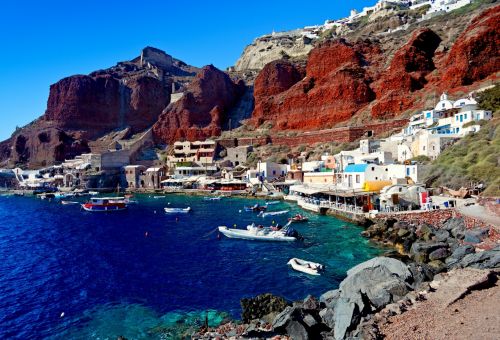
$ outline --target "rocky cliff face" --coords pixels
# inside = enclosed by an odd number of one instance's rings
[[[272,61],[290,57],[306,57],[309,51],[311,51],[313,47],[313,41],[310,39],[302,35],[297,31],[290,31],[292,32],[287,32],[268,35],[255,39],[252,44],[248,45],[244,50],[241,56],[236,63],[234,67],[236,71],[253,70],[260,70],[267,64]]]
[[[343,39],[328,41],[318,45],[308,55],[306,72],[302,79],[297,80],[301,69],[289,61],[275,61],[265,66],[259,74],[255,82],[255,107],[252,117],[252,123],[257,126],[269,120],[275,129],[317,129],[330,127],[357,117],[366,122],[372,119],[389,119],[414,110],[423,110],[423,98],[445,91],[468,91],[462,86],[479,85],[474,83],[495,75],[500,69],[500,58],[498,54],[498,31],[500,19],[500,5],[479,15],[465,27],[450,50],[442,44],[450,44],[450,37],[443,38],[430,28],[417,28],[410,34],[404,35],[397,48],[388,44],[388,40],[369,39],[348,41]]]
[[[10,146],[10,150],[1,152],[1,160],[8,158],[11,165],[20,163],[33,167],[49,165],[85,152],[90,152],[89,142],[98,138],[116,129],[127,129],[131,134],[145,130],[154,124],[165,107],[169,104],[172,87],[182,91],[188,81],[193,78],[197,70],[175,59],[158,49],[147,47],[142,51],[141,56],[131,61],[121,62],[111,68],[94,72],[88,75],[77,75],[65,78],[51,86],[45,114],[32,123],[16,132],[5,144]]]
[[[219,135],[221,132],[222,125],[227,121],[227,113],[237,102],[245,90],[243,82],[236,83],[225,73],[212,66],[205,66],[188,87],[182,98],[168,106],[159,117],[158,122],[154,125],[153,130],[155,138],[158,142],[171,143],[177,140],[185,139],[190,140],[197,140]]]

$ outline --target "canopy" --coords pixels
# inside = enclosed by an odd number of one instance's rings
[[[309,195],[311,195],[322,192],[325,189],[306,187],[302,185],[294,185],[290,187],[290,191],[297,192]]]
[[[366,191],[379,191],[385,187],[391,185],[392,185],[392,181],[383,180],[381,181],[366,181],[364,184],[363,189]]]

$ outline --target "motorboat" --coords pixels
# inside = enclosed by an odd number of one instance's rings
[[[191,207],[183,208],[172,208],[166,207],[164,209],[166,213],[174,214],[179,213],[189,213],[191,211]]]
[[[259,216],[264,217],[262,218],[273,216],[278,216],[287,214],[290,211],[288,210],[283,210],[281,211],[275,211],[265,212],[261,211],[259,214]]]
[[[288,219],[290,222],[295,223],[307,222],[308,220],[308,218],[300,214],[296,214],[296,215]]]
[[[320,275],[320,272],[324,270],[324,266],[321,264],[297,258],[293,258],[288,261],[288,263],[294,270],[305,273],[311,275]]]
[[[127,209],[127,205],[125,202],[124,197],[104,197],[96,198],[92,197],[94,198],[90,198],[90,201],[81,205],[85,211],[96,212],[106,212],[121,211]]]
[[[162,195],[160,196],[153,196],[154,199],[161,199],[167,197]]]
[[[124,200],[124,204],[125,202],[128,205],[133,204],[137,204],[140,203],[136,200],[128,198],[125,198]]]
[[[222,196],[216,196],[214,197],[204,197],[204,200],[207,201],[218,201],[222,199]]]
[[[257,226],[254,224],[247,226],[246,230],[241,229],[229,228],[226,226],[219,226],[218,231],[224,235],[229,238],[249,240],[262,241],[290,242],[296,241],[301,239],[301,238],[297,231],[292,228],[289,228],[288,225],[280,229],[272,228],[268,228],[261,226]]]
[[[95,196],[99,194],[99,192],[95,191],[88,191],[88,194],[92,196]]]
[[[258,204],[256,204],[252,206],[245,206],[244,209],[245,211],[250,212],[259,212],[267,210],[267,206],[262,206]]]
[[[72,201],[62,200],[61,203],[63,205],[73,205],[80,204],[80,203],[76,201]]]

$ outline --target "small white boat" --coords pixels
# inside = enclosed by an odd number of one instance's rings
[[[247,230],[229,228],[226,226],[219,226],[218,231],[224,235],[229,238],[249,240],[262,241],[292,242],[299,239],[298,233],[294,230],[286,227],[280,230],[273,230],[270,228],[263,228],[255,226],[254,224],[247,226]]]
[[[153,196],[154,199],[159,199],[164,198],[167,196]]]
[[[98,195],[100,193],[96,191],[89,191],[88,194],[92,196]]]
[[[291,258],[288,263],[294,270],[305,273],[311,275],[320,275],[320,272],[324,270],[324,266],[321,264],[296,258]]]
[[[204,200],[207,201],[218,201],[222,199],[222,196],[216,196],[214,197],[204,197]]]
[[[171,214],[180,213],[188,213],[192,210],[191,209],[190,207],[184,208],[170,208],[166,207],[164,209],[166,213],[173,213]]]
[[[76,201],[72,201],[62,200],[61,203],[63,205],[75,205],[80,203]]]
[[[273,205],[281,203],[281,201],[266,201],[265,205]]]
[[[284,211],[279,211],[263,212],[263,211],[259,213],[260,216],[264,218],[266,217],[273,216],[285,215],[286,214],[290,211],[288,210],[282,210]]]

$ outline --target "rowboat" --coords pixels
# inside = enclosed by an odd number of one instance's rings
[[[170,208],[166,207],[164,209],[166,213],[174,214],[179,213],[188,213],[192,210],[191,209],[190,207],[184,208]]]
[[[263,218],[271,216],[276,216],[288,214],[289,210],[281,210],[283,211],[279,211],[263,212],[261,211],[259,214],[259,216],[263,217]]]
[[[291,258],[288,263],[294,270],[302,272],[311,275],[320,275],[320,272],[324,270],[324,266],[321,264],[296,258]]]
[[[296,214],[296,215],[288,219],[290,222],[294,223],[307,222],[308,220],[308,218],[300,214]]]
[[[103,197],[99,198],[91,198],[90,201],[81,205],[85,211],[94,212],[108,212],[121,211],[127,209],[127,206],[124,200],[124,197]]]
[[[229,228],[226,226],[219,226],[218,231],[228,238],[241,239],[247,240],[262,241],[288,242],[292,242],[301,239],[300,235],[293,229],[286,226],[280,230],[274,230],[270,228],[255,226],[255,224],[247,226],[247,230]]]

